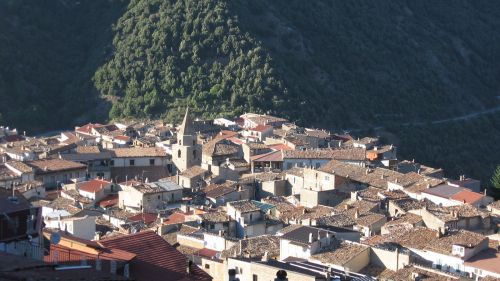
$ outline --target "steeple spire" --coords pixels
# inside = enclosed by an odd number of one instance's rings
[[[192,123],[193,123],[189,113],[189,107],[186,107],[186,112],[182,123],[179,129],[178,135],[180,136],[187,135],[193,135]]]

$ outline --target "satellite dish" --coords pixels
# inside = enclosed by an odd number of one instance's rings
[[[61,238],[60,234],[58,233],[52,233],[50,239],[50,243],[54,245],[56,245],[60,242]]]

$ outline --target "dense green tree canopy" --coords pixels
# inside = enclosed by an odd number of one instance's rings
[[[500,165],[497,165],[496,169],[491,180],[491,182],[492,186],[498,190],[500,190]]]
[[[133,116],[139,117],[156,116],[177,117],[180,109],[189,104],[193,110],[207,117],[222,115],[233,116],[247,111],[264,112],[279,108],[285,97],[285,88],[276,75],[269,55],[249,33],[245,33],[240,29],[237,17],[230,12],[227,1],[133,1],[126,12],[119,20],[115,29],[116,35],[113,42],[116,50],[109,62],[97,70],[94,78],[96,87],[104,95],[118,96],[118,101],[114,103],[110,113],[110,118]]]

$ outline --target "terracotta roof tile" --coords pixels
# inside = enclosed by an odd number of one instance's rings
[[[192,266],[192,274],[186,273],[187,258],[169,244],[161,237],[151,231],[138,232],[140,233],[102,240],[99,242],[107,247],[121,249],[133,253],[137,255],[135,259],[131,261],[131,268],[130,273],[131,277],[139,281],[143,280],[154,281],[158,281],[167,279],[172,281],[181,280],[213,280],[209,275],[195,265]]]
[[[163,149],[155,147],[148,147],[144,148],[138,147],[132,147],[128,148],[117,148],[109,150],[112,152],[113,157],[119,158],[136,157],[162,157],[167,155],[166,153]]]
[[[500,274],[500,252],[493,248],[489,248],[482,251],[475,255],[471,258],[465,262],[465,265],[491,272],[498,274]],[[494,278],[490,280],[495,280]],[[481,279],[484,280],[486,279]]]
[[[86,169],[86,165],[79,163],[71,161],[60,159],[44,159],[42,160],[37,160],[26,162],[26,164],[36,169],[38,173],[46,173],[62,171],[69,170],[77,170]]]
[[[94,179],[89,181],[78,183],[77,184],[78,189],[91,193],[98,192],[100,191],[108,185],[112,183],[111,182],[103,180],[98,179]]]
[[[464,190],[460,192],[459,192],[452,196],[451,195],[451,199],[458,201],[460,201],[466,203],[473,204],[478,201],[482,199],[484,196],[483,194],[475,192],[468,190]]]
[[[255,127],[248,129],[251,131],[264,132],[270,130],[272,130],[273,127],[272,126],[259,124]]]

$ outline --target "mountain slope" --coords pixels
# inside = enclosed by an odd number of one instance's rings
[[[500,21],[496,16],[500,6],[496,3],[455,2],[441,6],[434,3],[412,2],[382,3],[370,1],[315,1],[311,3],[298,0],[256,1],[152,1],[138,0],[130,3],[128,10],[118,22],[114,42],[116,52],[109,62],[96,73],[96,85],[102,94],[119,96],[119,102],[114,105],[110,117],[156,115],[172,111],[171,116],[175,116],[176,108],[188,103],[208,117],[218,113],[233,115],[248,110],[275,111],[303,122],[332,127],[341,127],[389,122],[425,121],[466,113],[483,108],[492,103],[500,88],[500,67],[494,60],[500,55],[498,30]]]
[[[228,8],[227,1],[132,1],[127,11],[119,20],[115,29],[116,35],[114,39],[115,53],[108,63],[97,71],[95,77],[95,85],[103,95],[117,96],[119,101],[114,104],[109,116],[114,117],[136,116],[141,117],[165,114],[169,117],[177,117],[178,110],[188,104],[196,111],[208,117],[218,114],[234,115],[248,110],[253,111],[269,110],[278,108],[285,90],[271,66],[271,60],[254,37],[241,31],[238,21]]]
[[[69,126],[76,119],[89,110],[97,107],[98,99],[91,78],[98,66],[104,62],[106,46],[110,51],[112,37],[111,26],[123,12],[127,4],[122,1],[76,1],[72,0],[46,1],[5,0],[0,2],[0,111],[5,123],[30,133]]]
[[[35,1],[12,0],[0,2],[0,106],[1,122],[32,132],[67,127],[87,120],[104,121],[109,117],[161,117],[175,122],[188,104],[197,115],[205,117],[224,116],[232,117],[247,111],[266,112],[283,116],[304,125],[335,129],[385,127],[384,131],[363,133],[397,135],[403,157],[442,167],[454,175],[471,170],[474,176],[486,180],[500,156],[499,151],[489,144],[498,143],[498,113],[472,120],[441,124],[430,122],[464,115],[497,106],[500,89],[500,32],[500,2],[457,1],[442,3],[431,1],[407,1],[387,2],[360,0],[353,1],[253,0],[177,0]],[[398,126],[402,124],[423,122],[429,126]],[[451,154],[465,152],[463,160]]]

